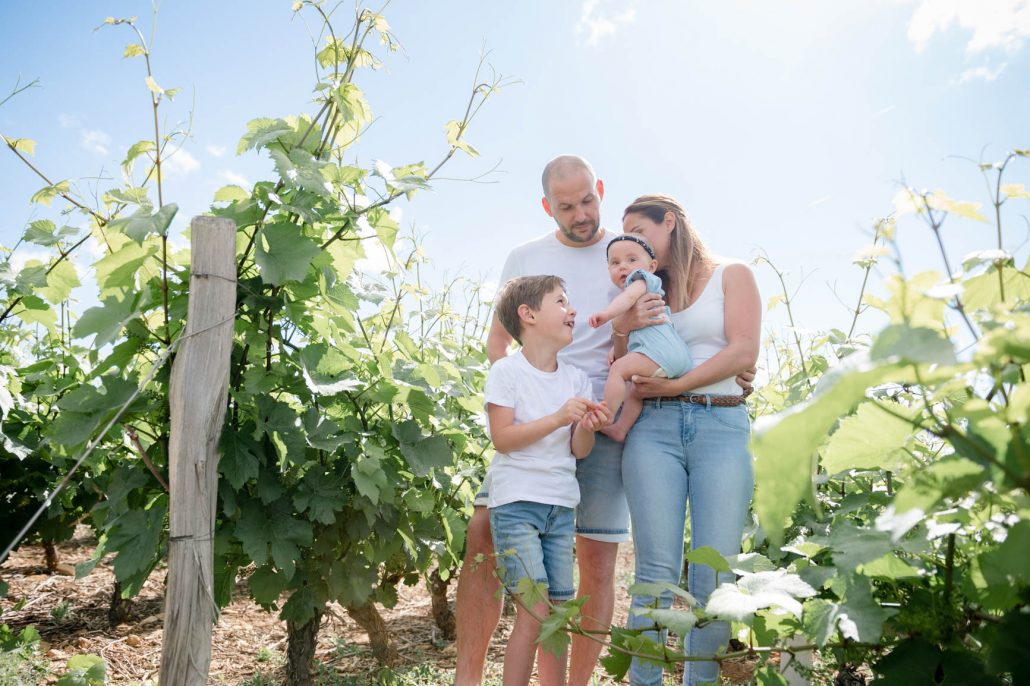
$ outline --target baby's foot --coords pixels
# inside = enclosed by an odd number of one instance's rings
[[[607,436],[614,441],[620,443],[624,443],[628,431],[624,429],[616,424],[611,424],[601,429],[601,433]]]

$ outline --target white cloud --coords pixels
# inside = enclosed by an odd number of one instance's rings
[[[218,171],[218,177],[223,180],[231,184],[235,184],[244,187],[248,187],[250,184],[248,180],[243,176],[230,170],[223,169]]]
[[[227,151],[227,147],[223,145],[218,145],[208,144],[205,148],[208,154],[214,157],[219,158],[223,157]]]
[[[918,51],[922,51],[937,31],[943,33],[954,24],[972,33],[965,49],[970,55],[998,48],[1013,51],[1021,47],[1024,40],[1030,36],[1030,0],[921,0],[910,20],[908,27],[908,37]]]
[[[22,248],[13,252],[9,258],[10,265],[15,272],[19,272],[25,267],[27,262],[35,260],[47,265],[53,256],[50,252],[39,248],[32,248],[26,249]]]
[[[951,81],[953,85],[961,85],[968,82],[981,79],[988,82],[994,81],[1000,75],[1007,65],[1007,63],[1003,63],[994,69],[984,66],[966,69],[963,73]]]
[[[887,106],[876,112],[871,117],[876,118],[885,115],[890,112],[894,110],[896,106],[892,104]]]
[[[200,167],[200,163],[187,151],[183,149],[179,149],[162,161],[162,170],[173,175],[186,175],[196,170]]]
[[[111,143],[111,139],[109,135],[103,131],[97,130],[81,129],[81,143],[82,147],[97,154],[106,156],[109,151],[108,147]]]
[[[581,14],[575,28],[578,43],[588,46],[597,45],[601,39],[614,34],[620,26],[634,22],[636,18],[636,8],[639,0],[634,0],[619,2],[615,0],[583,0],[581,7]]]
[[[58,116],[58,121],[61,128],[70,128],[77,127],[81,124],[76,116],[65,113],[60,113]]]

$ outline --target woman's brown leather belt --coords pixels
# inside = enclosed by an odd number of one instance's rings
[[[738,406],[746,403],[746,395],[733,396],[721,395],[688,394],[690,395],[670,396],[665,396],[650,398],[646,398],[645,402],[649,401],[658,403],[669,402],[676,402],[723,407],[727,407]]]

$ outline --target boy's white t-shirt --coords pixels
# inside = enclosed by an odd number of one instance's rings
[[[579,501],[579,488],[576,476],[576,459],[571,451],[571,426],[564,426],[522,449],[506,454],[498,451],[489,465],[489,507],[494,508],[517,500],[575,508]],[[489,371],[485,386],[485,402],[514,409],[514,424],[524,424],[554,413],[570,398],[577,397],[593,400],[594,396],[589,378],[583,371],[559,360],[555,372],[544,372],[532,366],[519,351],[495,362]]]
[[[590,314],[604,310],[619,293],[621,288],[612,283],[608,270],[606,252],[608,243],[617,235],[601,228],[601,239],[594,244],[586,247],[573,248],[560,243],[554,231],[518,246],[512,250],[503,267],[500,282],[501,286],[514,277],[540,275],[556,275],[564,280],[570,304],[577,311],[573,333],[573,342],[559,353],[559,358],[586,372],[592,383],[595,397],[603,397],[603,390],[609,371],[607,360],[611,342],[611,331],[609,323],[594,329],[587,324]]]

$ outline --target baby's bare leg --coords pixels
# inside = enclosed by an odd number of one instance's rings
[[[627,395],[627,389],[626,385],[634,375],[645,376],[651,376],[660,366],[645,355],[633,351],[615,361],[610,370],[605,387],[604,399],[610,411],[616,413]]]
[[[627,394],[623,404],[621,413],[618,418],[617,421],[603,428],[602,432],[613,440],[620,443],[624,442],[629,431],[641,413],[643,402],[641,398]]]

